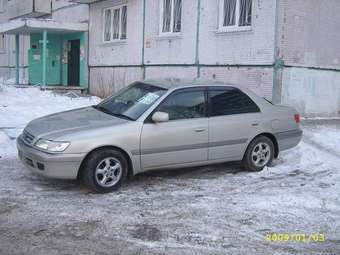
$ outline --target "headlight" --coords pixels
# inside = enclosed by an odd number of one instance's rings
[[[51,141],[43,139],[41,139],[36,142],[35,146],[43,150],[49,151],[52,152],[62,152],[66,150],[66,148],[71,144],[68,142],[61,142]]]

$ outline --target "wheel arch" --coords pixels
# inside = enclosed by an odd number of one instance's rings
[[[262,132],[264,133],[261,133],[252,138],[248,144],[247,147],[246,151],[253,140],[260,136],[264,136],[268,138],[273,142],[274,146],[274,158],[277,158],[279,154],[279,147],[277,139],[273,134],[266,132]]]
[[[80,179],[83,169],[84,165],[86,162],[86,161],[91,155],[92,154],[101,150],[110,149],[116,150],[122,153],[125,157],[127,161],[128,165],[128,178],[132,177],[134,175],[133,172],[133,166],[132,161],[130,156],[124,149],[120,148],[121,147],[106,145],[108,146],[103,146],[92,149],[91,151],[87,153],[85,157],[83,159],[78,170],[77,179]]]

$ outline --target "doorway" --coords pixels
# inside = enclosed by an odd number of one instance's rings
[[[77,40],[69,40],[68,43],[68,73],[67,71],[68,79],[68,86],[79,86],[80,84],[80,41],[79,39]]]

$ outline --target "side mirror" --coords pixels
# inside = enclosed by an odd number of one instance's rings
[[[169,114],[164,112],[155,112],[152,116],[152,118],[153,122],[157,123],[168,122],[169,120]]]

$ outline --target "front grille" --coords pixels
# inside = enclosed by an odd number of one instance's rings
[[[24,131],[22,137],[23,140],[26,144],[31,145],[32,145],[33,142],[35,138],[34,136],[25,130]]]

